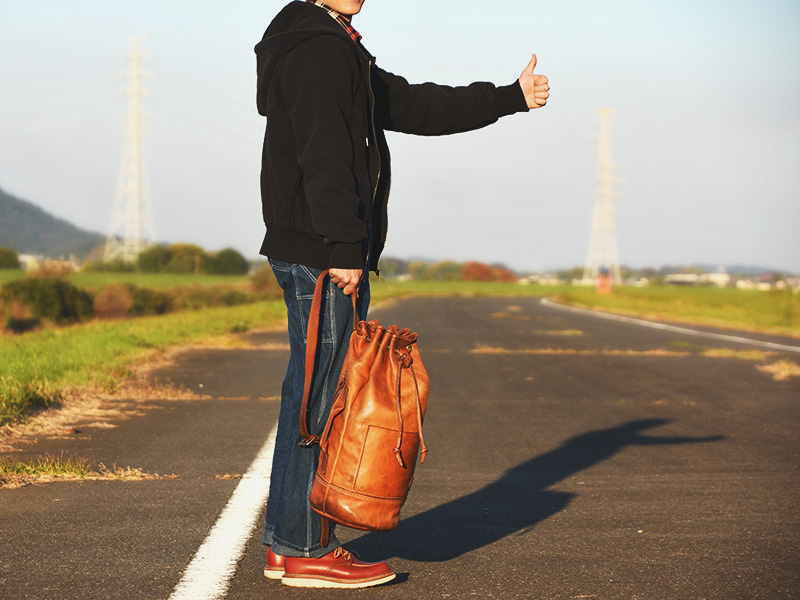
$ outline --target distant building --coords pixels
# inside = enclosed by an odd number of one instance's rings
[[[731,283],[731,276],[721,267],[717,272],[709,273],[673,273],[665,276],[665,282],[672,285],[714,285],[718,287],[725,287]]]
[[[43,255],[29,254],[19,254],[18,257],[21,269],[30,271],[35,270],[47,258]]]

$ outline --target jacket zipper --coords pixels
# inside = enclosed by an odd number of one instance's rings
[[[373,191],[370,212],[370,233],[368,237],[369,245],[367,256],[367,260],[366,271],[369,271],[374,241],[375,217],[376,201],[379,184],[381,177],[382,163],[375,124],[374,114],[375,108],[375,99],[373,89],[371,83],[371,74],[373,63],[372,59],[369,59],[367,77],[370,102],[370,118],[373,137],[377,153],[378,163],[378,168],[376,180]],[[376,265],[376,275],[380,277],[379,270]]]

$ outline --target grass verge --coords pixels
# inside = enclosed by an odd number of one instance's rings
[[[281,300],[232,307],[204,309],[161,316],[118,321],[100,321],[58,329],[52,329],[15,336],[0,337],[0,424],[19,419],[32,409],[42,408],[59,402],[71,389],[92,384],[112,390],[129,374],[128,364],[146,355],[166,348],[232,332],[242,332],[254,327],[272,327],[284,320],[285,309]]]
[[[9,458],[0,458],[0,488],[19,488],[32,483],[62,480],[136,480],[170,478],[177,477],[173,475],[164,476],[146,473],[140,469],[114,467],[110,469],[101,463],[96,470],[88,459],[66,456],[63,452],[58,456],[44,455],[27,462],[20,461]]]
[[[732,288],[721,288],[652,286],[639,288],[619,287],[609,294],[599,294],[592,288],[571,287],[563,289],[553,296],[556,300],[566,304],[658,320],[669,320],[721,328],[730,328],[796,337],[800,338],[800,295],[793,293],[789,290],[764,292],[739,290]]]

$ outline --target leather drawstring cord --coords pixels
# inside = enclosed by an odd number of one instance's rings
[[[401,447],[403,432],[403,422],[401,400],[401,377],[403,369],[403,362],[401,359],[399,366],[397,376],[396,403],[398,415],[398,422],[399,426],[398,437],[394,452],[401,468],[405,468],[405,464],[403,460]]]
[[[402,355],[399,366],[397,378],[396,401],[398,416],[398,421],[399,429],[397,442],[394,451],[396,457],[402,469],[406,467],[403,459],[401,446],[404,429],[401,401],[401,376],[404,368],[408,368],[411,372],[414,382],[416,397],[416,409],[418,425],[418,433],[421,447],[420,464],[424,463],[428,450],[425,443],[423,433],[423,421],[421,404],[421,400],[417,378],[413,366],[410,355]]]
[[[418,433],[420,440],[421,449],[420,464],[424,464],[428,450],[425,443],[423,433],[423,418],[422,413],[421,400],[417,378],[412,364],[410,368],[414,380],[417,402]]]

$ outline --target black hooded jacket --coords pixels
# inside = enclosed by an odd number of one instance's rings
[[[263,216],[267,229],[260,254],[316,268],[363,268],[368,255],[371,270],[375,270],[386,238],[390,166],[384,129],[422,135],[441,135],[482,128],[503,116],[528,109],[518,82],[499,88],[490,83],[474,83],[466,87],[441,86],[430,83],[411,85],[404,79],[376,67],[374,58],[341,27],[326,11],[308,2],[293,1],[276,16],[255,48],[257,59],[257,108],[267,119],[262,158],[261,187]]]

